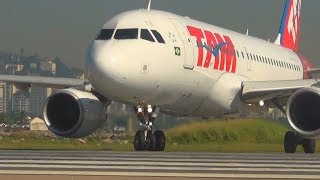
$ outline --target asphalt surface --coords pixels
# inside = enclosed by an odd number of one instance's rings
[[[79,151],[0,151],[0,179],[22,179],[18,177],[23,175],[23,179],[38,179],[34,177],[50,179],[50,175],[54,179],[64,180],[72,177],[73,180],[78,179],[89,179],[88,177],[95,177],[92,179],[136,179],[146,178],[159,179],[163,178],[168,179],[200,178],[211,179],[209,178],[236,179],[240,178],[245,179],[251,178],[258,179],[320,179],[320,155],[292,154],[234,154],[212,153],[181,153],[131,152],[121,153],[123,152]]]

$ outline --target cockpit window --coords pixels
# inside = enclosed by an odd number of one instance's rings
[[[138,28],[133,28],[135,29],[117,29],[115,34],[114,39],[119,39],[117,40],[126,39],[138,39]]]
[[[165,42],[163,38],[159,32],[155,30],[151,30],[154,35],[159,43],[161,43],[165,44]]]
[[[155,41],[150,32],[148,31],[150,30],[145,29],[141,29],[141,39],[147,40],[148,41],[155,42]]]
[[[114,32],[114,29],[102,29],[100,33],[96,39],[97,40],[107,40],[111,39]]]

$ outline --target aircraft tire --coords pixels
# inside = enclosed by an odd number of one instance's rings
[[[302,143],[302,147],[303,147],[305,153],[311,154],[315,153],[316,145],[316,141],[313,139],[303,139]]]
[[[295,132],[291,131],[287,131],[289,132],[286,132],[284,139],[284,147],[285,153],[295,153],[296,151],[296,149],[298,145],[298,138]]]
[[[152,131],[148,131],[147,141],[146,144],[147,144],[146,146],[148,151],[155,151],[156,149],[156,138],[154,134],[153,135]]]
[[[154,132],[154,134],[156,141],[155,151],[164,151],[165,149],[166,144],[166,140],[164,132],[160,130],[158,130]]]
[[[134,139],[134,147],[135,151],[142,151],[146,150],[146,144],[144,132],[141,130],[139,131],[137,131],[135,136]]]

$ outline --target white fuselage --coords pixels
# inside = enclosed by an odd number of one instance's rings
[[[149,10],[138,10],[123,13],[113,18],[104,25],[102,29],[114,29],[112,37],[105,40],[95,40],[92,46],[91,57],[87,63],[87,74],[90,82],[99,93],[110,99],[133,105],[143,102],[160,107],[163,112],[180,116],[218,117],[224,115],[238,113],[241,106],[239,95],[242,81],[263,81],[292,80],[303,79],[303,66],[297,54],[290,50],[266,41],[231,31],[185,17],[161,11]],[[118,39],[114,38],[117,29],[128,29],[134,28],[139,29],[138,38],[132,39]],[[141,29],[156,30],[162,35],[165,42],[160,44],[153,33],[154,42],[141,39]],[[221,48],[214,48],[214,43],[207,43],[208,35],[212,34],[215,40],[219,42],[219,36],[223,38],[224,43],[228,37],[232,42],[232,46],[229,42],[220,44]],[[202,31],[203,36],[200,40],[190,32],[190,27]],[[202,62],[200,60],[202,50]]]

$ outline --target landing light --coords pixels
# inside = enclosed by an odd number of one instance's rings
[[[138,113],[142,113],[143,111],[143,110],[140,106],[138,109]]]
[[[259,103],[260,106],[264,106],[265,104],[265,103],[262,99]]]

